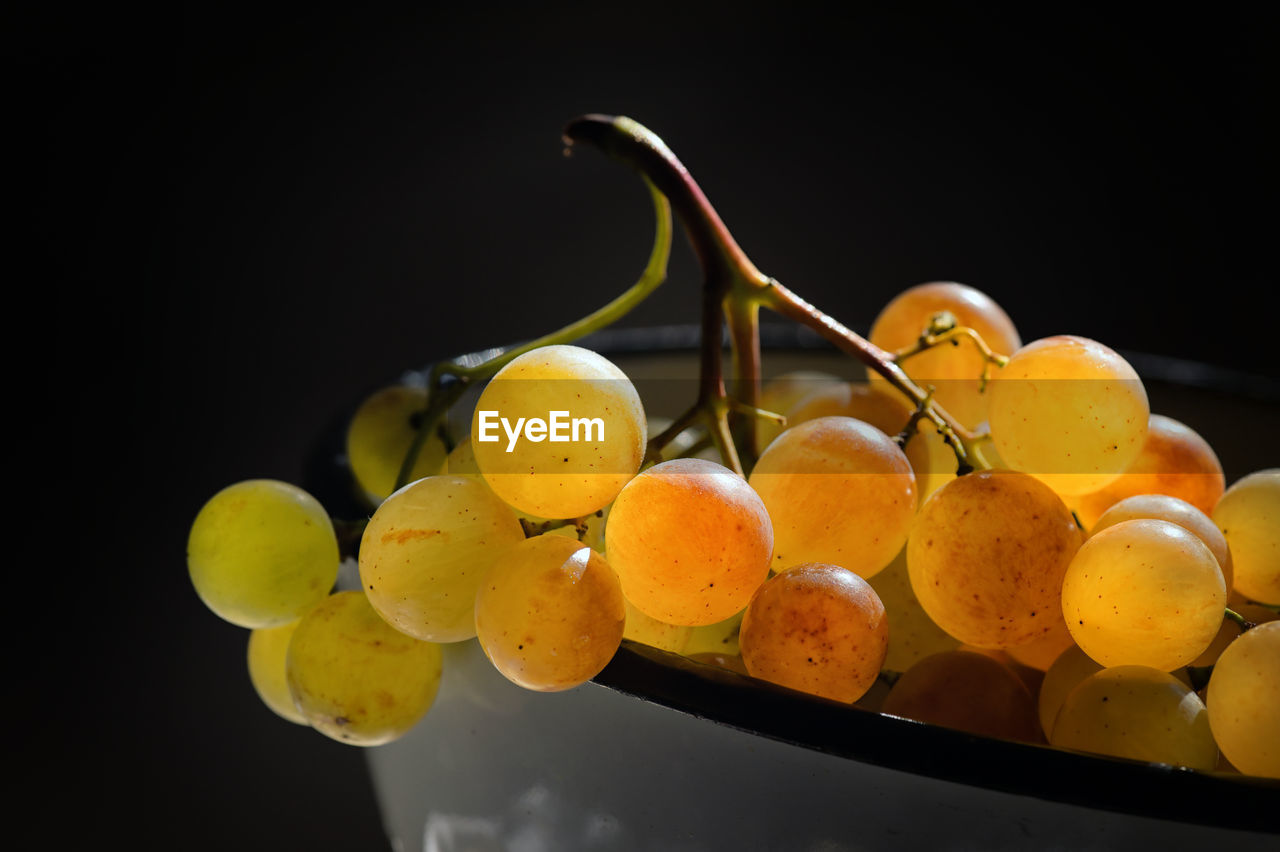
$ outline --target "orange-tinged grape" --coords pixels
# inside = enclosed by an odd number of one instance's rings
[[[1067,696],[1082,681],[1105,668],[1081,650],[1078,646],[1072,644],[1047,668],[1038,696],[1038,715],[1045,737],[1052,741],[1053,727],[1061,707]]]
[[[1163,494],[1142,494],[1129,497],[1115,503],[1100,516],[1091,528],[1091,535],[1123,521],[1146,518],[1169,521],[1183,527],[1197,536],[1212,552],[1223,574],[1225,587],[1229,590],[1233,588],[1233,565],[1231,553],[1225,537],[1210,517],[1193,505],[1179,498]]]
[[[1209,717],[1204,704],[1193,690],[1164,671],[1143,666],[1117,666],[1092,674],[1080,682],[1065,699],[1054,723],[1050,743],[1058,747],[1137,760],[1184,766],[1204,770],[1214,770],[1218,762],[1218,748],[1211,733]]]
[[[918,661],[935,653],[958,648],[960,642],[940,628],[928,615],[918,601],[911,586],[904,548],[887,568],[867,580],[882,601],[891,628],[884,668],[897,672],[905,671]]]
[[[476,632],[486,656],[507,679],[527,689],[545,692],[562,691],[581,685],[600,672],[616,652],[622,640],[626,613],[618,578],[601,555],[585,545],[565,538],[545,535],[529,539],[512,548],[488,571],[475,599]]]
[[[312,495],[292,484],[273,480],[259,479],[240,482],[222,489],[203,506],[190,529],[187,551],[189,574],[198,596],[217,615],[233,624],[251,629],[279,626],[292,622],[330,593],[336,581],[340,560],[336,534],[326,511]]]
[[[761,497],[772,521],[774,540],[772,566],[775,571],[810,561],[837,564],[867,579],[882,570],[902,548],[917,505],[915,478],[905,454],[892,439],[870,424],[848,417],[823,417],[796,425],[779,436],[762,454],[750,476],[750,485]]]
[[[753,596],[744,615],[740,637],[741,656],[750,675],[796,690],[847,703],[855,702],[869,690],[881,670],[887,649],[888,624],[882,603],[866,580],[838,565],[809,563],[789,568],[766,581]]]
[[[1164,494],[1180,498],[1209,515],[1224,490],[1224,474],[1217,455],[1205,439],[1185,424],[1164,415],[1151,414],[1142,448],[1138,455],[1115,480],[1097,491],[1067,497],[1067,502],[1087,529],[1092,529],[1100,515],[1111,506],[1127,497],[1143,494]]]
[[[964,643],[985,648],[1006,648],[1029,644],[1051,632],[1061,609],[1060,593],[1062,578],[1083,537],[1069,511],[1054,492],[1031,475],[1008,471],[982,471],[961,476],[940,488],[919,510],[907,546],[907,565],[912,588],[925,611],[940,627]]]
[[[1043,672],[1047,670],[1061,654],[1075,644],[1059,608],[1059,617],[1055,622],[1050,632],[1028,644],[1010,647],[1006,650],[1010,657],[1021,664]]]
[[[247,666],[253,688],[267,707],[282,718],[297,724],[308,725],[308,721],[295,706],[289,689],[286,674],[286,661],[289,644],[299,621],[277,627],[256,629],[250,632],[247,651]]]
[[[538,517],[558,519],[583,517],[606,507],[639,469],[647,440],[645,414],[635,386],[617,366],[599,354],[575,345],[544,346],[518,356],[496,373],[480,395],[471,423],[472,448],[483,476],[498,495],[516,509]]]
[[[974,329],[994,352],[1007,356],[1021,346],[1021,339],[1013,323],[1001,307],[986,294],[972,287],[954,282],[931,282],[910,287],[891,300],[873,322],[869,336],[870,342],[892,352],[914,345],[935,314],[945,311],[954,315],[958,325]],[[974,427],[986,419],[987,399],[980,385],[986,359],[970,340],[960,340],[958,346],[942,345],[910,357],[901,363],[904,369],[919,385],[934,385],[936,401],[964,425]],[[872,383],[884,382],[877,372],[867,370]],[[1000,371],[993,365],[990,369],[994,375]]]
[[[863,383],[829,382],[800,401],[788,414],[788,426],[794,426],[820,417],[835,416],[851,417],[866,422],[892,437],[901,433],[910,420],[914,410],[899,393],[885,385]],[[956,474],[957,457],[931,422],[921,421],[904,449],[917,481],[917,492],[921,501]]]
[[[691,656],[701,653],[713,653],[735,656],[740,654],[739,640],[740,626],[745,610],[745,604],[744,609],[721,621],[712,624],[692,627],[689,636],[684,653]]]
[[[1138,456],[1144,444],[1150,414],[1147,393],[1137,373],[1119,354],[1098,342],[1077,336],[1056,336],[1035,341],[1017,350],[988,388],[990,432],[997,451],[1010,468],[1035,475],[1060,494],[1071,495],[1097,491],[1116,479]]]
[[[800,370],[782,374],[763,383],[757,405],[763,410],[786,416],[798,402],[810,394],[831,384],[843,381],[834,375],[823,371]],[[761,419],[756,423],[756,454],[761,453],[791,423],[781,424]]]
[[[1214,667],[1207,689],[1209,724],[1221,750],[1234,767],[1244,774],[1280,779],[1280,621],[1271,621],[1246,631],[1223,651]]]
[[[419,430],[420,418],[425,411],[428,396],[425,387],[396,385],[383,388],[366,398],[357,409],[348,427],[345,444],[349,466],[357,485],[371,506],[376,506],[395,490],[401,468]],[[431,434],[423,444],[416,457],[414,465],[406,481],[410,482],[435,473],[448,451],[438,434]]]
[[[652,466],[632,479],[617,497],[610,511],[605,534],[609,562],[617,573],[626,597],[645,614],[671,624],[697,626],[724,621],[742,610],[768,574],[773,535],[766,507],[744,478],[722,465],[702,459],[675,459]]]
[[[1073,558],[1062,583],[1062,611],[1072,636],[1082,650],[1105,667],[1139,665],[1169,672],[1193,662],[1210,644],[1220,627],[1228,598],[1220,569],[1211,551],[1197,536],[1182,527],[1164,520],[1140,519],[1120,522],[1091,536]]]
[[[920,660],[898,678],[881,706],[882,713],[996,738],[1032,742],[1041,740],[1034,699],[1024,682],[1007,666],[987,654],[958,649],[938,653]]]
[[[1213,521],[1222,531],[1231,549],[1234,572],[1234,589],[1253,602],[1280,605],[1280,467],[1253,472],[1235,482],[1223,495],[1212,512]]]
[[[393,741],[409,731],[431,708],[440,684],[443,656],[439,645],[415,639],[392,628],[370,605],[360,590],[337,591],[302,617],[290,642],[286,664],[287,681],[295,706],[314,728],[334,740],[354,745],[374,746]]]
[[[625,601],[626,614],[623,638],[663,650],[679,654],[685,653],[693,628],[686,626],[668,624],[645,614],[628,601]]]
[[[444,475],[424,478],[395,492],[377,509],[363,532],[359,555],[360,582],[373,607],[395,628],[415,638],[436,642],[456,642],[474,637],[474,599],[485,572],[506,550],[525,539],[524,532],[512,509],[495,495],[480,479],[466,476]]]

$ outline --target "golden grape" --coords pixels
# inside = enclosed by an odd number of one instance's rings
[[[1207,689],[1208,719],[1215,738],[1224,755],[1241,772],[1280,780],[1280,621],[1271,621],[1244,632],[1222,652],[1215,665]]]
[[[1238,480],[1225,492],[1212,512],[1213,521],[1222,531],[1230,546],[1235,575],[1234,588],[1251,601],[1280,606],[1280,467],[1254,472]]]

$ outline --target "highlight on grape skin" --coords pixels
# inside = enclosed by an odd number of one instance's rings
[[[188,573],[198,595],[213,612],[233,624],[251,629],[280,626],[297,620],[304,612],[327,596],[338,578],[339,553],[336,535],[327,512],[313,496],[295,485],[274,480],[259,479],[240,482],[222,489],[201,508],[190,530],[187,549]]]

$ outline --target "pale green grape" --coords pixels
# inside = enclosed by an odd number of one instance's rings
[[[1140,519],[1120,522],[1093,535],[1076,553],[1062,582],[1062,612],[1074,640],[1084,652],[1104,666],[1141,665],[1169,672],[1193,662],[1210,644],[1220,628],[1228,597],[1220,568],[1211,551],[1196,535],[1179,525],[1162,520]]]
[[[1052,739],[1054,723],[1066,697],[1081,681],[1105,668],[1072,643],[1047,669],[1038,694],[1038,713],[1042,728],[1047,738]]]
[[[774,535],[772,567],[776,572],[801,563],[818,562],[839,565],[867,579],[883,569],[902,548],[917,506],[916,480],[903,450],[883,432],[867,423],[848,417],[833,416],[806,421],[785,431],[763,452],[748,480],[768,510]]]
[[[257,629],[250,632],[247,653],[247,666],[253,688],[267,707],[284,719],[297,724],[308,725],[308,721],[295,706],[288,686],[286,674],[286,661],[289,644],[299,622],[295,621],[278,627]]]
[[[1231,549],[1235,574],[1234,589],[1247,598],[1260,603],[1280,605],[1280,467],[1254,472],[1235,482],[1222,496],[1212,513],[1213,520],[1222,531]]]
[[[890,626],[888,649],[884,668],[901,673],[920,660],[935,653],[958,648],[961,642],[948,634],[934,622],[920,604],[911,586],[904,548],[887,568],[867,580],[882,600]]]
[[[1280,779],[1280,621],[1271,621],[1244,632],[1222,652],[1214,666],[1207,691],[1208,719],[1214,736],[1225,757],[1242,773]]]
[[[745,612],[745,608],[728,618],[712,624],[692,627],[684,650],[685,655],[710,654],[719,654],[731,657],[739,655],[740,651],[739,639],[741,622]]]
[[[1035,475],[1060,494],[1071,495],[1097,491],[1112,482],[1140,455],[1146,437],[1150,412],[1146,391],[1136,371],[1117,353],[1097,341],[1071,336],[1057,336],[1037,340],[1019,349],[988,386],[990,435],[1000,456],[1010,468]]]
[[[482,392],[473,415],[471,434],[472,449],[484,478],[502,499],[522,512],[547,519],[579,518],[605,508],[640,468],[647,438],[645,414],[637,391],[625,374],[603,356],[577,346],[559,345],[540,347],[514,359],[496,374]]]
[[[302,614],[329,594],[336,580],[340,558],[336,536],[330,518],[317,500],[301,488],[274,480],[259,479],[240,482],[221,490],[202,507],[190,530],[187,553],[189,574],[198,595],[210,609],[227,621],[251,629],[284,625],[298,619]]]
[[[507,679],[527,689],[547,692],[567,690],[582,684],[600,672],[616,652],[622,640],[626,613],[620,583],[604,557],[585,545],[562,537],[544,535],[525,540],[505,553],[486,574],[475,599],[475,624],[479,641],[489,659]]]
[[[692,632],[694,628],[687,626],[668,624],[645,614],[628,601],[625,601],[626,615],[623,638],[673,653],[682,654],[686,652]]]
[[[428,712],[438,691],[442,672],[442,652],[438,644],[418,640],[392,628],[370,605],[364,594],[357,589],[335,593],[302,617],[289,644],[286,666],[288,685],[296,708],[314,728],[330,738],[353,745],[373,746],[391,742],[406,733]]]
[[[1059,747],[1143,761],[1156,762],[1207,770],[1216,769],[1219,749],[1214,741],[1204,703],[1189,687],[1166,672],[1143,666],[1119,666],[1102,670],[1083,679],[1065,698],[1053,725],[1050,743]]]
[[[475,636],[474,599],[485,572],[512,546],[524,540],[524,532],[512,509],[476,477],[444,475],[427,477],[400,489],[381,504],[365,528],[359,554],[360,583],[375,610],[397,629],[415,638],[436,642],[456,642]]]
[[[428,395],[425,388],[406,385],[396,385],[383,388],[366,398],[357,409],[348,427],[346,438],[346,449],[349,466],[358,486],[370,504],[376,506],[394,491],[406,455],[419,430],[419,420],[426,408]],[[410,482],[435,473],[445,457],[446,448],[439,435],[432,433],[422,444],[406,482]]]

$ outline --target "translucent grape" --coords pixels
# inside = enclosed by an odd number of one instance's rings
[[[920,660],[935,653],[959,648],[960,642],[940,628],[929,616],[920,604],[911,586],[904,548],[887,568],[867,580],[883,603],[891,629],[884,668],[901,673]]]
[[[1212,512],[1213,521],[1222,531],[1231,548],[1234,570],[1234,588],[1251,601],[1280,606],[1280,467],[1254,472],[1238,480],[1225,492]]]
[[[1088,677],[1103,670],[1102,666],[1086,654],[1077,645],[1071,644],[1047,669],[1038,694],[1038,713],[1044,735],[1051,741],[1055,721],[1065,699],[1078,684]]]
[[[1211,666],[1217,661],[1223,651],[1242,633],[1241,626],[1234,619],[1224,618],[1223,623],[1214,639],[1202,654],[1188,666],[1195,667]],[[1280,620],[1280,613],[1261,605],[1229,601],[1229,607],[1247,622],[1257,625]]]
[[[921,508],[913,525],[906,549],[910,582],[918,600],[934,622],[963,643],[986,648],[1005,648],[1026,645],[1052,632],[1061,610],[1060,590],[1063,575],[1083,538],[1070,513],[1055,492],[1030,475],[1007,471],[983,471],[961,476],[940,488]]]
[[[933,315],[945,311],[950,312],[960,325],[974,329],[994,352],[1007,356],[1021,346],[1021,339],[1013,323],[1001,307],[986,294],[972,287],[954,282],[930,282],[905,289],[885,306],[872,325],[869,336],[870,342],[892,352],[915,344]],[[934,385],[936,401],[964,425],[973,427],[986,420],[987,399],[981,388],[984,359],[977,347],[967,340],[961,340],[958,346],[943,345],[912,356],[901,365],[919,385]],[[876,372],[867,370],[873,384],[885,381]],[[991,366],[993,374],[999,369]]]
[[[888,623],[881,601],[865,580],[840,566],[811,563],[791,567],[769,579],[756,592],[745,611],[740,634],[741,657],[751,676],[807,693],[851,704],[867,692],[880,672],[887,651]]]
[[[784,373],[763,383],[758,401],[758,408],[778,414],[787,416],[796,404],[809,394],[840,380],[835,375],[821,371],[801,370]],[[791,423],[781,424],[761,419],[756,424],[756,454],[761,453]]]
[[[966,650],[952,650],[931,655],[919,661],[901,675],[890,690],[880,708],[883,713],[991,737],[1028,742],[1041,742],[1034,700],[1025,685],[1013,671],[990,656]]]
[[[702,653],[712,653],[736,656],[740,654],[739,638],[741,622],[745,612],[745,608],[724,620],[711,624],[692,627],[683,653],[691,656]]]
[[[590,515],[609,504],[640,467],[646,443],[646,418],[636,389],[624,373],[604,357],[582,347],[559,345],[538,348],[512,360],[493,377],[479,397],[471,428],[472,447],[483,476],[502,499],[520,511],[543,518],[564,519]],[[558,433],[552,424],[557,412],[565,425]],[[536,431],[531,423],[540,420],[545,428]],[[491,412],[491,428],[486,428],[486,412]]]
[[[1215,770],[1218,760],[1218,748],[1214,741],[1204,703],[1189,687],[1165,672],[1145,666],[1118,666],[1095,673],[1081,681],[1064,700],[1053,726],[1050,743],[1059,747],[1137,760],[1170,764],[1205,770]]]
[[[475,636],[474,599],[485,572],[508,549],[526,538],[515,513],[478,478],[449,475],[423,478],[396,492],[380,505],[365,528],[359,554],[360,582],[372,605],[393,627],[415,638],[436,642],[456,642]]]
[[[1055,620],[1052,628],[1048,633],[1028,644],[1009,647],[1005,650],[1011,658],[1021,664],[1043,672],[1047,670],[1058,657],[1069,648],[1074,646],[1074,641],[1059,609],[1059,617]]]
[[[394,629],[373,609],[359,589],[336,592],[301,618],[289,646],[286,667],[288,683],[295,706],[315,729],[340,742],[363,746],[375,746],[395,740],[410,730],[429,710],[438,691],[442,670],[442,653],[438,644],[417,640]]]
[[[486,656],[507,679],[527,689],[546,692],[561,691],[581,685],[600,672],[616,652],[622,640],[626,615],[620,583],[605,559],[591,548],[566,538],[546,535],[525,540],[511,549],[488,571],[474,601],[476,632]]]
[[[1208,719],[1214,736],[1225,757],[1242,773],[1280,780],[1280,621],[1271,621],[1246,631],[1223,651],[1214,667],[1207,689]]]
[[[1146,518],[1164,520],[1179,525],[1196,535],[1210,549],[1222,571],[1225,586],[1229,591],[1233,586],[1233,563],[1231,553],[1225,537],[1209,516],[1188,502],[1165,494],[1140,494],[1123,499],[1114,504],[1099,516],[1091,529],[1092,535],[1122,521]]]
[[[1037,476],[1060,494],[1071,495],[1097,491],[1113,481],[1139,456],[1145,440],[1150,413],[1146,391],[1137,373],[1121,356],[1099,342],[1079,337],[1057,336],[1035,341],[1016,351],[988,388],[990,432],[997,452],[1011,468]]]
[[[257,629],[250,632],[247,651],[247,667],[254,690],[267,707],[282,718],[297,724],[308,725],[308,721],[294,705],[286,677],[286,661],[289,644],[299,622],[295,621],[278,627]]]
[[[679,654],[685,653],[688,645],[693,628],[686,626],[668,624],[645,614],[628,601],[624,601],[626,610],[623,638],[663,650]]]
[[[1092,529],[1101,513],[1122,499],[1139,494],[1163,494],[1180,498],[1209,515],[1225,489],[1223,470],[1216,454],[1206,440],[1188,426],[1167,416],[1152,414],[1149,418],[1147,431],[1141,451],[1117,478],[1099,490],[1067,497],[1066,501],[1087,529]]]
[[[366,398],[357,409],[348,427],[346,438],[346,449],[349,466],[358,486],[372,506],[376,506],[394,491],[403,462],[419,430],[419,420],[427,405],[426,388],[404,385],[384,387]],[[446,455],[446,447],[438,434],[432,434],[425,441],[419,451],[407,483],[435,473]]]
[[[621,582],[624,594],[636,607],[652,617],[671,624],[697,626],[724,621],[742,610],[768,574],[773,538],[771,524],[763,502],[742,477],[720,464],[700,459],[676,459],[658,464],[637,475],[619,494],[610,511],[605,533],[608,557]]]
[[[308,492],[285,482],[262,479],[239,482],[220,491],[201,508],[190,530],[187,553],[189,573],[197,594],[212,611],[229,622],[251,629],[280,626],[294,621],[329,594],[336,580],[339,566],[339,550],[333,526],[323,507]]]
[[[915,479],[907,458],[894,441],[870,424],[849,417],[824,417],[798,424],[780,435],[760,457],[748,481],[760,496],[772,521],[774,540],[772,567],[777,571],[806,561],[837,564],[866,578],[882,570],[902,548],[917,504]]]
[[[1073,559],[1062,582],[1062,611],[1074,639],[1084,652],[1104,666],[1140,665],[1168,672],[1193,662],[1209,645],[1221,626],[1227,599],[1222,573],[1211,551],[1197,536],[1182,527],[1164,520],[1141,519],[1120,522],[1089,537]]]

